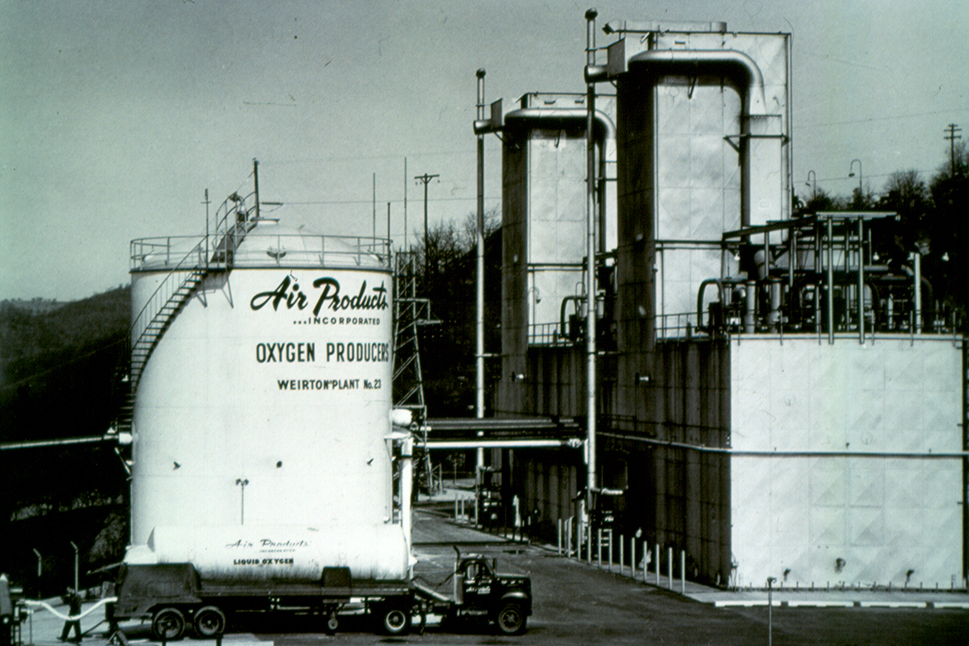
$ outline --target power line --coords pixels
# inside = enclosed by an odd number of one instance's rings
[[[842,125],[848,125],[860,123],[865,123],[877,121],[888,121],[937,115],[941,114],[962,113],[967,111],[963,109],[955,109],[951,110],[946,110],[924,113],[913,114],[882,117],[873,117],[861,119],[824,123],[805,124],[795,124],[794,129],[807,128],[815,128]]]
[[[403,157],[399,154],[381,154],[377,155],[342,156],[338,157],[314,158],[289,159],[261,161],[261,165],[281,165],[311,163],[322,163],[352,161],[365,161],[379,159],[391,159]],[[421,153],[408,153],[407,157],[427,157],[447,155],[472,155],[476,152],[471,149],[436,151]]]
[[[371,204],[372,200],[334,200],[312,201],[298,201],[282,200],[283,204],[288,206],[297,205],[320,205]],[[476,201],[477,197],[459,198],[455,198],[428,198],[428,202],[451,202]],[[381,200],[385,202],[398,203],[404,203],[403,199],[395,200]],[[500,202],[500,198],[491,198],[491,201]]]

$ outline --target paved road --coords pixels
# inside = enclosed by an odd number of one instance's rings
[[[325,635],[320,626],[287,617],[259,624],[239,625],[224,640],[226,646],[313,646],[320,643],[359,644],[385,643],[440,644],[517,644],[533,646],[568,644],[665,644],[743,646],[768,643],[768,610],[767,606],[714,605],[713,600],[759,603],[758,593],[715,593],[707,603],[582,563],[561,558],[546,548],[506,543],[493,536],[445,521],[442,517],[422,512],[415,519],[415,553],[420,557],[417,574],[446,588],[454,553],[449,541],[459,544],[462,551],[474,551],[498,558],[499,570],[531,573],[535,602],[527,633],[519,637],[500,637],[481,626],[468,625],[460,632],[445,632],[430,624],[424,633],[394,639],[374,634],[366,617],[343,618],[337,635]],[[969,644],[969,610],[962,608],[932,608],[923,606],[919,608],[876,608],[855,606],[845,608],[771,607],[771,642],[778,646],[826,645],[855,646]],[[55,646],[62,623],[44,612],[34,616],[34,644]],[[131,625],[125,630],[134,644],[149,641],[148,628]],[[106,646],[104,637],[97,628],[84,642],[87,646]],[[966,600],[966,595],[951,595],[943,598]],[[87,630],[96,620],[81,623]],[[28,628],[24,626],[24,642],[28,642]]]

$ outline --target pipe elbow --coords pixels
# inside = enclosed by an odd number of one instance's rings
[[[630,69],[635,65],[658,69],[690,67],[694,73],[702,71],[711,71],[718,67],[738,71],[744,78],[747,86],[743,89],[744,111],[747,116],[762,116],[767,114],[763,75],[758,65],[748,54],[735,50],[649,50],[638,54],[629,59],[628,64]]]
[[[587,84],[602,82],[608,79],[608,69],[606,66],[598,65],[586,65],[584,69],[584,79]]]

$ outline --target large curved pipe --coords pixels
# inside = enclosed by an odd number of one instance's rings
[[[706,288],[711,285],[715,285],[717,287],[719,303],[725,304],[723,282],[719,279],[706,279],[699,285],[697,300],[697,327],[700,331],[704,329],[703,322],[703,299]],[[709,321],[710,332],[713,333],[713,321]]]
[[[509,112],[504,118],[505,122],[517,120],[579,120],[586,121],[588,111],[584,108],[559,108],[553,109],[531,108],[522,108]],[[603,111],[595,110],[595,121],[603,130],[605,134],[605,140],[616,140],[616,126]]]
[[[628,60],[630,69],[633,65],[644,65],[660,69],[690,67],[694,73],[703,69],[720,66],[735,70],[743,75],[747,84],[743,92],[743,104],[744,116],[762,116],[767,114],[763,75],[755,61],[748,55],[735,50],[650,50],[639,53]]]
[[[567,121],[582,121],[582,126],[586,125],[588,118],[588,110],[584,108],[559,108],[553,109],[531,108],[522,108],[509,112],[504,118],[505,123],[517,121],[558,122]],[[602,134],[599,139],[602,152],[599,162],[599,179],[603,181],[606,177],[606,163],[616,163],[616,126],[607,114],[599,110],[594,110],[594,122],[597,128],[601,130]],[[599,203],[599,251],[604,251],[606,236],[606,200],[603,196]]]

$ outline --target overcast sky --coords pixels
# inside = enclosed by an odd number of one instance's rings
[[[877,193],[893,170],[917,169],[928,179],[946,159],[945,127],[955,122],[969,138],[969,3],[964,0],[676,0],[590,2],[510,0],[413,0],[232,2],[221,0],[0,0],[0,298],[82,298],[128,282],[128,242],[135,237],[200,234],[205,228],[204,189],[216,204],[237,189],[251,187],[252,159],[260,160],[260,196],[287,204],[279,212],[285,222],[329,234],[371,235],[373,224],[372,189],[376,172],[377,231],[384,236],[389,201],[396,244],[402,243],[405,184],[409,231],[422,230],[423,190],[412,178],[423,173],[440,174],[440,182],[428,185],[430,222],[463,217],[475,209],[475,70],[486,68],[487,102],[503,97],[506,106],[526,92],[583,92],[585,9],[597,7],[600,27],[610,20],[725,21],[731,31],[784,32],[793,34],[793,181],[800,194],[810,170],[827,193],[849,195],[858,178],[847,179],[851,159],[861,159],[866,187]],[[487,140],[487,206],[499,202],[500,143],[491,135]],[[600,47],[614,39],[599,33]]]

